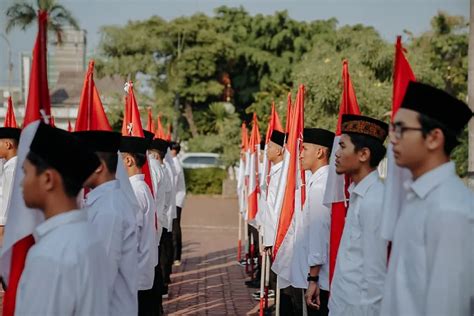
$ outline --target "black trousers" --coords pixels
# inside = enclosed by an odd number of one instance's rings
[[[155,275],[152,289],[153,291],[153,296],[155,304],[155,311],[154,315],[157,316],[161,316],[163,313],[162,301],[163,289],[164,291],[163,284],[163,279],[161,267],[159,264],[155,267]]]
[[[164,285],[163,292],[164,294],[168,292],[168,286],[171,282],[170,276],[172,272],[173,256],[173,249],[172,232],[168,232],[164,227],[160,241],[160,247],[159,264],[161,268],[162,273],[163,285]]]
[[[257,229],[251,225],[248,225],[248,242],[249,248],[250,250],[251,241],[251,237],[253,238],[254,244],[254,258],[259,256],[259,233]]]
[[[177,206],[177,218],[173,219],[172,235],[173,239],[174,256],[174,260],[181,260],[182,248],[182,241],[181,222],[181,218],[182,208]]]
[[[280,290],[280,315],[293,315],[298,316],[303,315],[303,289],[299,288],[295,288],[291,286]]]
[[[328,308],[329,292],[330,291],[321,290],[320,293],[320,309],[318,310],[307,307],[307,312],[308,316],[328,316],[329,312]]]
[[[156,310],[156,306],[153,288],[148,290],[139,290],[138,293],[138,315],[141,316],[155,316]]]

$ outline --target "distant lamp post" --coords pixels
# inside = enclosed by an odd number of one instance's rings
[[[8,89],[10,96],[11,94],[11,87],[13,75],[13,66],[12,59],[11,46],[10,42],[4,33],[0,33],[0,35],[5,41],[7,45],[8,49]]]

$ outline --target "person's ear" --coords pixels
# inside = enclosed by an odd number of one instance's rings
[[[55,174],[55,171],[52,169],[46,169],[46,170],[42,172],[39,176],[39,186],[45,190],[46,191],[53,191],[58,184],[58,180],[60,180],[56,178],[61,176],[59,174]]]
[[[14,148],[13,144],[11,140],[7,139],[6,141],[5,139],[5,146],[7,149],[8,150],[12,150]]]
[[[444,134],[441,129],[437,128],[434,129],[428,133],[425,139],[425,143],[429,151],[434,151],[438,149],[441,148],[443,149],[445,141],[445,137]]]
[[[359,160],[362,163],[367,163],[365,162],[369,161],[371,153],[370,154],[370,149],[366,147],[364,147],[357,152]]]

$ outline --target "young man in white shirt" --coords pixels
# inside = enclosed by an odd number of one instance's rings
[[[454,163],[450,161],[450,154],[459,143],[457,138],[474,115],[466,104],[443,91],[421,83],[410,82],[401,107],[396,114],[390,132],[390,139],[393,146],[395,161],[398,166],[408,168],[412,175],[412,181],[405,184],[407,192],[395,230],[384,295],[381,315],[472,315],[474,311],[474,229],[474,194],[456,174]]]
[[[184,171],[180,161],[179,162],[178,154],[180,153],[181,147],[179,143],[175,142],[171,142],[170,147],[170,152],[173,159],[174,164],[176,172],[175,180],[176,186],[176,205],[177,217],[173,221],[173,227],[172,231],[173,235],[174,259],[174,265],[178,267],[181,263],[182,245],[181,218],[182,209],[184,206],[184,202],[186,194],[186,187],[185,182]]]
[[[304,235],[300,244],[294,245],[299,248],[303,246],[303,255],[301,259],[301,266],[308,270],[307,284],[307,290],[305,295],[308,315],[328,315],[329,285],[329,246],[330,224],[330,209],[323,204],[323,200],[329,169],[329,160],[334,139],[334,133],[323,129],[315,128],[305,128],[303,132],[303,151],[301,157],[303,170],[311,170],[311,177],[306,178],[306,189],[307,194],[302,216],[304,225],[301,230]]]
[[[21,130],[22,129],[16,128],[4,127],[0,129],[0,159],[4,159],[4,163],[2,167],[1,179],[0,180],[2,184],[1,190],[0,213],[0,247],[3,243],[4,226],[7,218],[7,208],[10,200],[12,183],[17,161],[17,153]]]
[[[44,215],[45,221],[38,225],[33,234],[35,243],[29,250],[18,288],[16,299],[15,315],[109,315],[109,290],[108,274],[109,262],[102,242],[95,229],[87,220],[87,212],[78,209],[76,198],[85,180],[100,164],[98,157],[93,153],[76,138],[65,131],[40,123],[30,147],[30,151],[22,165],[24,174],[22,185],[25,204],[35,212],[39,209]]]
[[[129,177],[131,184],[139,205],[139,209],[136,213],[138,237],[138,269],[139,273],[138,290],[138,315],[152,315],[157,312],[158,307],[155,301],[153,287],[155,268],[158,263],[158,253],[156,235],[155,219],[156,207],[154,199],[149,187],[144,180],[145,176],[142,169],[146,162],[147,157],[146,154],[149,144],[148,140],[142,137],[122,136],[121,140],[120,149],[123,161]]]
[[[126,196],[119,182],[116,178],[116,174],[121,137],[120,133],[109,131],[82,131],[73,133],[86,144],[90,149],[96,153],[100,160],[100,165],[86,181],[84,187],[92,190],[87,194],[84,204],[88,214],[88,219],[97,229],[104,243],[107,256],[111,259],[111,264],[108,269],[111,275],[110,313],[116,315],[135,315],[138,311],[137,291],[138,283],[138,256],[137,245],[136,220],[134,205]]]
[[[387,249],[387,242],[381,238],[380,233],[384,188],[377,171],[377,167],[387,151],[383,145],[388,133],[388,124],[369,117],[354,115],[342,115],[342,133],[336,155],[336,172],[350,177],[353,182],[349,187],[350,197],[343,233],[337,255],[335,270],[331,286],[331,294],[329,302],[329,314],[333,316],[354,315],[379,315],[386,269]]]

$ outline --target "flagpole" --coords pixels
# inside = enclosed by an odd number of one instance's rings
[[[260,288],[260,306],[259,315],[262,316],[264,315],[264,309],[265,303],[264,305],[265,289],[266,269],[267,261],[267,257],[265,252],[261,252],[262,254],[262,265],[261,269]]]
[[[276,311],[276,316],[280,316],[280,295],[279,282],[277,277],[276,291],[275,296],[276,294],[276,308],[275,313]]]

